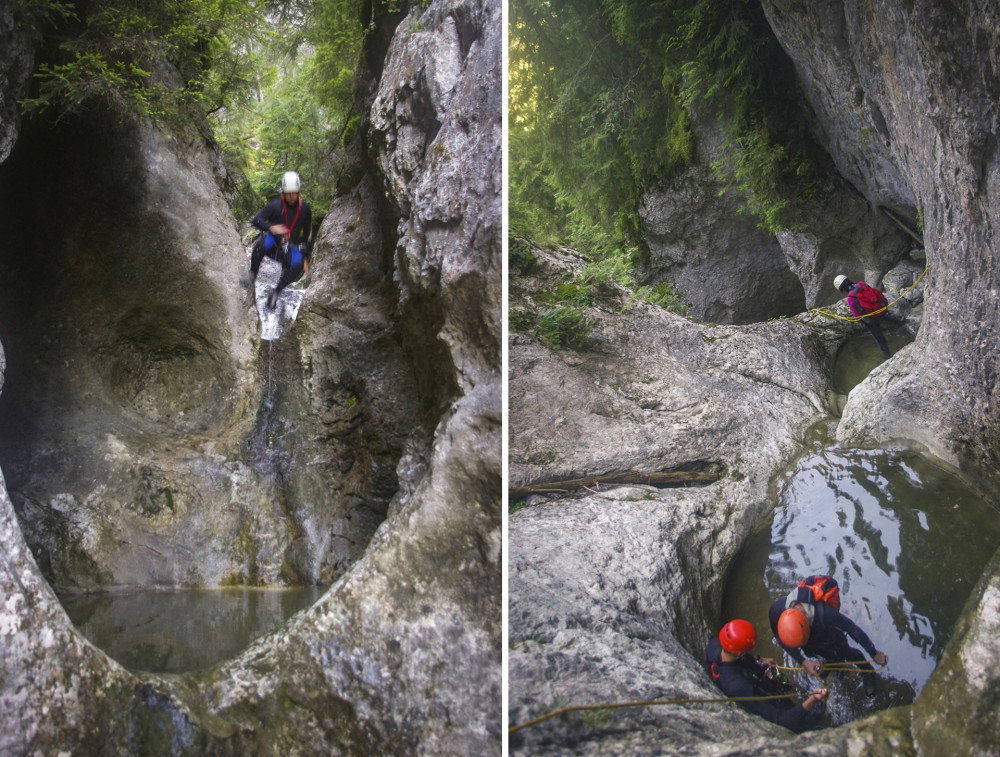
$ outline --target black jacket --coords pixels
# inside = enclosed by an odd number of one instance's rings
[[[814,603],[815,615],[811,625],[808,643],[801,648],[791,648],[780,642],[777,630],[778,619],[789,604],[789,598],[785,596],[775,601],[769,609],[769,622],[774,636],[789,655],[801,664],[805,656],[819,657],[829,661],[840,659],[845,659],[844,652],[848,647],[846,635],[858,642],[872,658],[877,651],[867,634],[851,620],[825,602]]]
[[[262,231],[268,231],[271,226],[278,224],[283,224],[289,227],[291,232],[290,239],[291,245],[300,249],[307,259],[310,258],[313,241],[311,237],[312,229],[311,207],[300,197],[297,205],[286,205],[283,196],[279,196],[267,203],[261,211],[251,219],[251,224],[256,228]]]
[[[780,685],[762,679],[763,668],[749,655],[743,654],[734,662],[723,662],[721,658],[722,647],[717,637],[707,644],[706,657],[712,678],[727,697],[752,697],[767,696],[782,693]],[[754,701],[738,702],[743,708],[752,713],[791,730],[796,733],[800,733],[815,725],[823,711],[819,705],[811,711],[806,711],[801,704],[795,704],[789,699],[775,699]]]

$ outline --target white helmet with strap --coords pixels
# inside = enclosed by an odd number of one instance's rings
[[[284,173],[281,182],[281,191],[283,194],[288,193],[299,193],[301,186],[300,176],[294,171],[289,171]]]

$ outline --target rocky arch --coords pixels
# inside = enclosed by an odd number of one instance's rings
[[[230,183],[207,140],[141,121],[111,122],[99,111],[47,131],[25,128],[0,180],[8,199],[42,159],[50,169],[43,179],[65,200],[32,253],[59,239],[52,271],[21,264],[6,247],[0,255],[31,286],[15,287],[20,306],[2,314],[8,418],[20,417],[34,446],[6,443],[0,507],[0,574],[5,672],[0,684],[0,751],[14,755],[68,749],[92,753],[487,753],[499,752],[500,620],[500,193],[500,15],[499,3],[436,2],[379,21],[369,44],[390,51],[359,87],[364,105],[351,167],[320,232],[308,297],[293,328],[270,352],[258,339],[256,317],[237,280],[248,261],[224,197]],[[298,620],[211,673],[167,680],[125,671],[75,634],[38,566],[64,587],[334,581],[331,591]],[[408,110],[406,80],[438,81],[425,53],[453,40],[456,17],[470,34],[445,85],[433,94],[437,129],[403,183],[384,180],[381,167],[393,164],[392,149],[368,109],[376,98],[392,113]],[[65,327],[38,351],[53,312]],[[267,408],[263,379],[269,363],[278,386]],[[236,534],[255,554],[231,549]],[[393,35],[394,24],[422,32]],[[399,276],[404,265],[422,276]]]

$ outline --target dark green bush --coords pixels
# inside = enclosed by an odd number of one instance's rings
[[[531,310],[524,308],[511,309],[508,313],[508,326],[510,330],[522,333],[529,333],[535,324],[535,315]]]
[[[582,347],[593,329],[593,323],[583,308],[574,306],[560,306],[551,309],[545,313],[535,326],[532,333],[548,346],[553,348],[570,347]]]
[[[529,244],[523,239],[511,237],[508,243],[508,270],[523,275],[527,275],[531,273],[536,269],[538,264],[537,259],[532,252]]]
[[[687,314],[688,305],[682,302],[679,294],[675,291],[673,282],[665,281],[653,287],[646,286],[641,287],[634,292],[633,299],[642,300],[682,316]]]

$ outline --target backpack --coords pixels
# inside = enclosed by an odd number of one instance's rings
[[[881,317],[884,313],[888,305],[887,299],[881,291],[872,287],[864,282],[857,282],[858,291],[854,295],[863,313],[867,314],[879,311],[874,317]]]
[[[839,587],[835,579],[829,576],[819,575],[805,577],[799,585],[798,597],[800,602],[808,601],[813,604],[823,601],[839,612],[841,604],[840,600]]]

